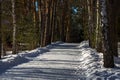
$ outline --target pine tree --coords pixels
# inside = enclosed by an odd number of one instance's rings
[[[102,15],[101,13],[102,17],[102,29],[103,43],[103,51],[104,51],[103,55],[104,63],[104,67],[110,68],[108,67],[114,67],[114,60],[113,55],[110,49],[110,34],[109,36],[110,32],[109,33],[110,26],[108,18],[109,14],[108,16],[107,9],[108,7],[107,0],[101,0],[101,8],[102,6],[101,11]]]
[[[117,57],[118,57],[118,49],[117,46],[118,48],[117,43],[118,45],[117,33],[116,20],[117,15],[116,17],[117,13],[117,10],[114,9],[117,9],[117,5],[116,7],[117,3],[116,5],[117,1],[119,3],[118,1],[108,0],[107,3],[108,1],[108,5],[109,9],[108,7],[108,13],[109,17],[107,18],[109,18],[110,30],[110,35],[109,33],[110,37],[110,42],[111,40],[110,45],[110,47],[113,55]]]
[[[1,23],[1,17],[2,13],[1,15],[2,10],[1,9],[1,5],[2,1],[0,0],[0,58],[1,60],[1,55],[2,51],[1,53],[2,48],[1,50],[2,44],[2,31],[1,28],[2,30],[1,26],[2,28]]]
[[[12,6],[12,12],[13,24],[13,48],[12,46],[13,50],[12,54],[16,54],[16,28],[17,24],[16,26],[16,20],[15,7],[15,1],[13,0],[11,0]]]

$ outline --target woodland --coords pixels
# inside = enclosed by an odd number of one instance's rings
[[[115,66],[114,63],[114,56],[118,57],[119,56],[118,51],[118,43],[120,40],[120,0],[0,0],[0,59],[2,59],[6,54],[7,56],[6,51],[12,51],[12,54],[16,54],[21,51],[34,49],[38,47],[44,47],[52,43],[53,42],[60,41],[70,43],[80,43],[81,41],[88,40],[89,42],[89,46],[94,49],[95,49],[99,52],[103,52],[103,66],[107,68],[112,68]]]

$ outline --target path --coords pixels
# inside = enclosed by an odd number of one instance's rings
[[[30,61],[26,63],[20,64],[7,70],[6,72],[1,75],[0,76],[0,80],[79,80],[79,77],[81,78],[80,80],[82,80],[82,75],[80,76],[75,74],[76,70],[75,68],[79,65],[79,61],[78,59],[80,56],[81,55],[79,50],[78,48],[79,44],[67,43],[63,43],[65,44],[60,44],[52,46],[52,48],[47,51],[49,52],[46,52],[34,58],[30,58]]]

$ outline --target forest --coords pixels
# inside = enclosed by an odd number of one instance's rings
[[[31,50],[40,47],[44,47],[54,42],[59,41],[65,42],[68,43],[79,43],[82,41],[88,41],[91,48],[96,49],[98,53],[99,52],[103,53],[103,66],[106,68],[111,68],[115,67],[114,61],[114,57],[119,57],[118,44],[120,41],[120,0],[0,0],[0,59],[3,59],[7,54],[8,56],[7,51],[12,51],[12,54],[16,54],[22,51],[27,50]]]

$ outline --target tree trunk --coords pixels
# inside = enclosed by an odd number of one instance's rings
[[[0,0],[0,58],[1,60],[2,48],[1,50],[2,46],[2,31],[1,28],[2,30],[1,21],[1,17],[2,13],[1,15],[2,10],[1,9],[1,5],[2,1]]]
[[[51,42],[54,42],[55,40],[55,32],[56,20],[56,13],[57,1],[55,0],[53,0],[53,5],[52,18],[52,24],[51,25],[52,28],[51,31],[52,29],[51,33],[52,31],[51,36]]]
[[[89,39],[89,46],[92,47],[92,26],[93,28],[92,23],[92,19],[91,6],[91,0],[87,0],[87,4],[88,8],[87,6],[88,16],[88,27]]]
[[[88,24],[88,19],[87,19],[89,15],[88,14],[88,7],[87,0],[83,1],[83,6],[84,10],[83,15],[83,22],[84,34],[84,40],[88,40],[89,39],[89,35]]]
[[[70,21],[70,14],[71,16],[70,11],[70,7],[71,1],[67,1],[66,4],[66,9],[67,7],[66,11],[67,9],[66,20],[66,42],[70,42],[70,28],[71,30]]]
[[[46,16],[46,8],[45,1],[43,0],[41,0],[41,47],[45,46],[44,43],[44,37],[45,35],[44,36],[45,28]]]
[[[13,48],[12,53],[12,54],[16,54],[16,20],[15,7],[15,0],[11,0],[12,6],[12,12],[13,24],[13,43],[12,50]]]
[[[48,10],[49,6],[48,8],[49,4],[49,0],[44,1],[45,5],[44,3],[45,7],[45,14],[44,12],[45,16],[44,19],[45,17],[45,24],[43,25],[45,25],[44,29],[45,27],[44,36],[44,41],[43,39],[44,42],[43,43],[45,47],[48,43],[47,42],[49,31],[48,25],[49,21],[48,23],[49,16],[48,18],[49,14],[48,11],[49,13],[49,8]]]
[[[96,37],[95,44],[96,45],[95,48],[96,48],[98,52],[102,52],[102,40],[101,33],[101,29],[100,24],[101,26],[100,22],[101,23],[100,21],[101,19],[99,11],[100,13],[100,2],[101,1],[97,0],[96,9],[96,13],[97,11],[96,16],[96,35],[95,39]]]
[[[35,39],[33,43],[34,46],[32,47],[34,48],[38,47],[40,45],[39,41],[40,43],[40,33],[39,35],[40,31],[40,27],[39,24],[40,14],[39,16],[40,13],[38,4],[38,0],[33,0],[33,16],[34,26],[35,34],[34,32],[35,37],[34,35]]]
[[[41,33],[40,35],[41,31],[41,23],[42,25],[41,21],[42,23],[41,19],[42,21],[41,10],[41,0],[38,0],[38,10],[39,22],[39,30],[38,35],[39,33],[38,37],[39,35],[39,40],[38,41],[40,47],[41,44]]]
[[[47,11],[47,14],[46,12],[47,16],[46,15],[47,19],[47,22],[46,25],[47,23],[46,28],[45,33],[46,31],[45,36],[45,45],[47,45],[51,43],[51,33],[52,35],[51,30],[51,14],[52,8],[51,10],[52,6],[51,8],[52,4],[52,0],[48,0],[47,4],[46,2],[47,6],[46,4],[47,9],[46,7]]]
[[[113,55],[110,49],[110,43],[109,39],[110,41],[110,37],[109,33],[110,35],[109,31],[110,27],[109,23],[107,10],[108,6],[107,4],[107,0],[101,0],[101,8],[102,22],[102,29],[103,43],[103,51],[104,51],[103,55],[104,63],[104,67],[109,68],[115,67],[114,66],[114,60]]]
[[[108,13],[109,17],[107,18],[109,18],[110,30],[110,35],[111,43],[110,41],[111,45],[110,43],[111,46],[110,47],[112,51],[112,54],[117,57],[118,57],[118,53],[117,42],[118,44],[117,37],[117,32],[116,23],[116,19],[117,15],[116,17],[117,13],[118,10],[117,9],[116,3],[115,5],[116,1],[108,0],[108,7],[109,5]]]

